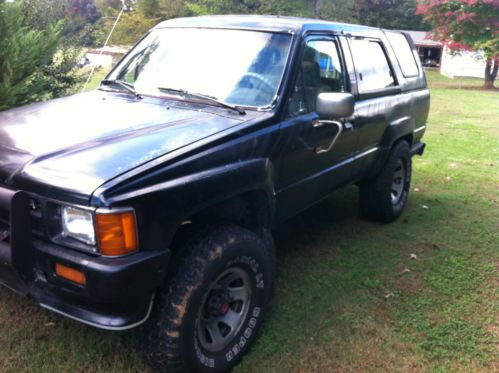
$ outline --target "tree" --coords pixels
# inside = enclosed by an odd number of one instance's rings
[[[443,41],[453,53],[458,53],[463,50],[477,50],[482,51],[486,60],[484,87],[490,89],[494,87],[494,83],[498,73],[499,67],[499,0],[420,0],[417,9],[418,14],[422,14],[427,22],[431,24],[433,28],[432,33],[436,38]]]
[[[355,0],[323,0],[322,5],[320,12],[320,18],[323,19],[340,22],[356,23],[360,22],[356,19],[356,15],[354,7],[355,5]]]
[[[58,46],[62,37],[63,23],[57,22],[46,25],[45,30],[37,30],[27,24],[27,17],[23,14],[21,4],[15,3],[6,3],[0,0],[0,55],[0,110],[54,97],[61,94],[67,87],[62,80],[58,80],[56,76],[64,75],[62,71],[58,71],[63,65],[64,55],[58,54]]]
[[[158,19],[145,17],[140,11],[132,11],[130,12],[125,12],[122,16],[110,40],[110,45],[133,45],[149,30],[158,23]],[[114,19],[108,20],[108,26],[105,31],[105,36],[106,38],[108,34]]]
[[[20,0],[19,3],[22,14],[22,25],[30,30],[44,32],[53,24],[60,24],[61,28],[57,45],[57,50],[53,56],[51,64],[41,65],[39,69],[46,80],[50,81],[47,98],[53,98],[72,93],[74,89],[83,79],[76,65],[83,52],[82,47],[92,45],[95,39],[95,22],[102,17],[93,0]]]
[[[320,0],[314,0],[312,1],[313,7],[313,12],[314,18],[320,18],[322,3],[322,1]]]
[[[25,23],[38,30],[42,30],[48,25],[59,21],[63,21],[63,28],[62,33],[64,44],[78,47],[91,45],[93,41],[94,23],[102,17],[93,0],[21,0],[22,8],[25,18]]]
[[[138,2],[136,7],[131,3],[125,5],[125,10],[120,19],[113,33],[109,42],[110,45],[123,45],[127,46],[135,44],[146,32],[159,22],[160,19],[158,15],[159,11],[158,1],[152,0],[142,3]],[[101,47],[106,40],[118,15],[123,7],[122,1],[108,0],[98,0],[96,3],[99,12],[104,16],[98,21],[95,32],[95,41],[94,46]]]
[[[426,28],[422,21],[422,17],[416,14],[416,0],[356,0],[353,5],[354,18],[361,24],[376,27],[392,29],[417,30],[424,30]]]
[[[138,8],[144,16],[150,18],[155,17],[158,15],[159,7],[158,0],[142,0],[138,2],[137,6]]]
[[[186,1],[182,0],[158,0],[158,11],[156,15],[160,20],[173,18],[186,16],[190,15],[188,10],[186,7]]]
[[[166,19],[192,15],[186,7],[186,0],[143,0],[135,1],[129,0],[126,4],[125,10],[110,40],[110,44],[129,45],[135,44],[148,30],[161,21]],[[102,18],[98,21],[95,33],[95,39],[94,46],[102,46],[106,39],[115,21],[123,6],[121,0],[94,0],[98,10],[102,15]]]
[[[186,1],[186,8],[196,15],[221,14],[247,14],[256,13],[261,4],[261,0],[198,0],[194,1]]]

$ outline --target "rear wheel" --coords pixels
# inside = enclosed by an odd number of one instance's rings
[[[409,144],[405,141],[401,141],[395,144],[381,172],[373,179],[363,183],[360,186],[360,199],[361,211],[363,215],[371,219],[386,222],[391,222],[398,218],[403,211],[407,202],[410,186],[412,167]]]
[[[269,301],[274,272],[275,258],[272,247],[262,241],[258,236],[247,230],[236,226],[224,225],[212,229],[186,246],[183,257],[175,268],[168,285],[159,296],[150,319],[141,332],[142,348],[149,363],[161,372],[224,372],[229,370],[240,361],[249,348],[254,339]]]

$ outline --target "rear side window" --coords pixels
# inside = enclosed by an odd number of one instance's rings
[[[351,44],[352,48],[352,53],[356,70],[358,77],[358,82],[359,92],[363,93],[395,86],[395,80],[383,48],[379,42],[365,39],[353,39]]]
[[[412,50],[407,39],[403,34],[399,33],[387,32],[386,35],[395,52],[398,61],[401,68],[402,72],[405,77],[409,77],[418,76],[419,70]]]

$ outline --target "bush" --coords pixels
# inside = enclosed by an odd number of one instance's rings
[[[30,24],[21,4],[17,3],[6,3],[0,0],[0,62],[0,110],[22,105],[37,101],[53,98],[69,93],[80,79],[76,71],[75,62],[80,53],[78,49],[62,44],[63,21],[54,21],[43,28],[37,29]]]

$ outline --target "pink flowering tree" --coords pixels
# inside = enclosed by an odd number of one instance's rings
[[[455,53],[464,50],[482,50],[486,59],[485,78],[484,87],[490,89],[494,87],[494,83],[498,73],[499,65],[499,0],[418,0],[417,13],[423,16],[424,20],[433,27],[432,35],[443,42]]]

